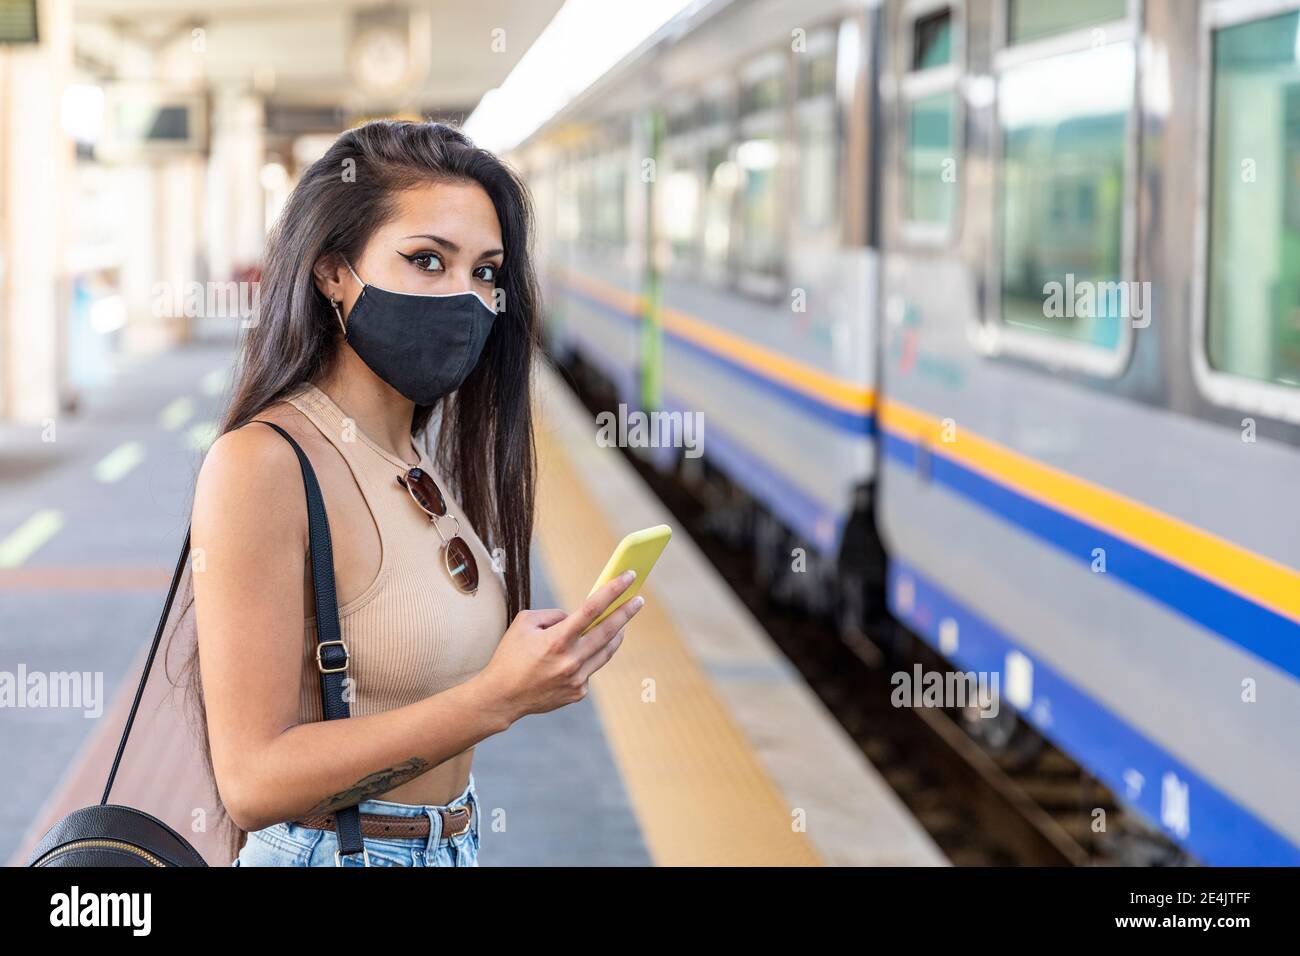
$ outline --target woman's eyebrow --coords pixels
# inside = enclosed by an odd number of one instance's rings
[[[459,246],[451,241],[433,234],[417,234],[403,237],[405,239],[423,238],[431,240],[444,246],[454,253],[458,253],[461,251]],[[497,255],[505,253],[503,249],[498,248],[496,249],[487,250],[480,255],[483,257]]]

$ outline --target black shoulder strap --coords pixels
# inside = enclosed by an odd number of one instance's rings
[[[323,717],[327,720],[347,718],[350,712],[343,685],[349,662],[348,650],[341,637],[332,553],[332,544],[323,497],[318,482],[308,458],[296,441],[280,426],[266,420],[255,420],[274,428],[293,448],[299,460],[305,487],[308,518],[310,557],[316,613],[317,661],[320,678]],[[334,812],[340,856],[364,852],[358,806],[353,805]]]
[[[266,420],[256,420],[273,428],[292,446],[299,460],[306,494],[311,566],[316,611],[317,655],[324,720],[346,718],[350,715],[348,702],[343,692],[343,683],[349,663],[347,649],[341,638],[332,554],[332,545],[322,493],[308,458],[294,439],[280,426]],[[183,572],[190,550],[190,533],[188,529],[166,601],[101,801],[106,804]],[[354,805],[334,812],[340,856],[364,852],[358,807]]]
[[[117,750],[100,803],[106,805],[146,685],[147,679],[156,655],[160,642],[190,551],[190,533],[188,529],[177,562],[167,597],[156,631]]]

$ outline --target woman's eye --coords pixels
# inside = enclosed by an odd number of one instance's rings
[[[486,264],[475,270],[475,276],[481,280],[486,282],[495,283],[497,276],[497,266],[494,264]]]
[[[440,257],[432,253],[422,253],[407,257],[410,261],[423,271],[430,272],[441,271],[442,267],[442,263]]]

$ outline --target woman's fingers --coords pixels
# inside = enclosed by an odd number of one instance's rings
[[[549,608],[545,609],[534,609],[529,611],[531,624],[536,627],[545,629],[560,623],[568,616],[564,610],[556,608]]]
[[[623,641],[626,633],[625,629],[620,628],[614,635],[612,639],[597,651],[583,664],[580,674],[583,682],[588,681],[593,674],[607,664]]]
[[[581,658],[586,658],[596,653],[610,642],[614,637],[639,611],[646,601],[643,596],[637,596],[617,609],[581,638],[575,649]]]
[[[589,625],[604,612],[607,607],[631,584],[635,577],[635,571],[628,570],[604,585],[587,598],[580,607],[569,616],[564,625],[567,631],[568,640],[576,640]]]

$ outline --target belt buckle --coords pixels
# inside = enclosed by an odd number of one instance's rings
[[[350,662],[350,655],[344,641],[340,640],[320,641],[316,648],[316,659],[320,673],[325,674],[343,672],[347,670]],[[323,662],[321,652],[324,647],[336,645],[343,649],[344,657],[342,665],[337,667],[326,667]]]
[[[453,833],[444,833],[444,836],[451,837],[462,835],[469,830],[472,817],[472,812],[470,807],[466,805],[448,809],[448,813],[457,813],[463,811],[465,814],[465,820],[464,824],[460,829]]]

